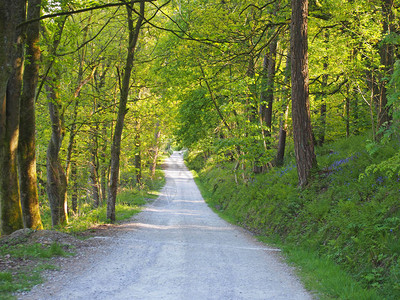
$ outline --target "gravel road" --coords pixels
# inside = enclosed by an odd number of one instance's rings
[[[35,287],[31,292],[19,297],[21,299],[159,299],[251,299],[312,299],[311,295],[305,290],[293,274],[292,269],[283,263],[279,256],[279,250],[271,248],[257,241],[247,232],[220,219],[205,203],[190,173],[184,165],[182,155],[176,152],[166,162],[166,185],[161,192],[161,196],[124,226],[123,232],[112,238],[98,250],[72,263],[73,266],[62,272],[53,272],[47,283]]]

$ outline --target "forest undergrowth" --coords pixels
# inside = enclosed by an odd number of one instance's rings
[[[261,240],[281,246],[288,258],[298,266],[306,287],[316,292],[323,299],[400,299],[400,207],[398,196],[400,191],[398,169],[393,162],[399,160],[396,150],[398,141],[389,142],[383,145],[379,145],[369,142],[365,136],[356,136],[338,141],[316,149],[319,169],[312,182],[304,190],[297,187],[298,182],[294,156],[290,156],[293,150],[289,149],[284,167],[274,167],[264,174],[252,175],[236,170],[234,164],[214,156],[205,161],[202,154],[188,153],[186,160],[188,167],[196,172],[197,181],[208,204],[230,222],[243,226],[256,234]]]

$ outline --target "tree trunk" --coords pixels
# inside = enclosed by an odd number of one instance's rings
[[[78,181],[77,174],[77,166],[76,161],[72,161],[71,164],[71,178],[70,182],[72,182],[72,187],[71,204],[73,213],[76,214],[78,213],[78,184],[77,179]]]
[[[25,14],[26,4],[24,0],[16,0],[12,1],[1,1],[0,6],[0,30],[1,34],[0,45],[0,171],[0,198],[1,234],[9,234],[18,229],[23,228],[23,223],[18,180],[17,161],[17,154],[19,127],[19,104],[22,84],[23,64],[23,33],[21,28],[16,28],[17,25],[25,20]]]
[[[159,155],[159,142],[161,135],[160,125],[160,121],[158,120],[157,120],[155,132],[154,137],[153,157],[150,167],[151,178],[154,179],[156,171],[158,155]]]
[[[350,135],[350,102],[349,93],[347,92],[345,99],[345,104],[346,120],[346,137],[348,138]]]
[[[141,189],[142,177],[142,172],[141,159],[142,161],[141,154],[141,142],[140,137],[141,139],[140,130],[141,130],[140,125],[140,121],[137,121],[136,125],[135,144],[135,155],[134,160],[136,183],[138,189]]]
[[[104,139],[103,143],[104,143],[101,148],[101,152],[100,156],[101,160],[100,165],[100,174],[101,180],[100,178],[101,188],[101,194],[102,198],[101,201],[104,202],[107,196],[107,180],[108,176],[107,175],[109,172],[109,165],[106,161],[106,159],[107,143],[108,139]],[[102,131],[103,137],[107,137],[107,126],[108,125],[104,124],[103,125]]]
[[[327,58],[328,57],[324,57],[325,63],[324,61],[323,68],[325,72],[325,73],[322,77],[321,89],[322,93],[320,97],[321,101],[320,112],[319,121],[320,121],[317,139],[317,143],[318,147],[323,145],[325,141],[326,129],[326,116],[327,110],[326,99],[325,90],[328,84],[328,75],[326,72],[328,67]],[[328,39],[327,35],[326,38]],[[328,43],[328,41],[325,42]]]
[[[18,154],[19,179],[20,185],[21,202],[24,226],[28,228],[39,229],[43,228],[40,215],[37,185],[36,154],[35,125],[36,125],[35,116],[35,95],[38,80],[39,68],[38,63],[40,58],[39,37],[40,22],[34,22],[27,25],[26,32],[27,41],[25,69],[23,79],[23,89],[20,102],[20,118],[19,131]],[[41,0],[29,0],[27,19],[32,19],[40,17],[40,10]]]
[[[52,221],[52,225],[55,226],[64,224],[68,222],[67,207],[67,178],[65,174],[59,158],[59,153],[63,138],[63,132],[62,119],[59,112],[60,100],[58,96],[57,89],[59,87],[54,87],[55,83],[53,80],[46,87],[49,99],[48,105],[52,129],[51,138],[47,150],[47,192],[50,204]]]
[[[383,73],[381,76],[379,91],[379,99],[378,124],[378,129],[384,126],[387,128],[391,119],[388,106],[386,85],[388,80],[387,80],[393,72],[394,60],[394,45],[387,43],[382,43],[379,49],[381,66],[383,66]],[[395,27],[393,8],[394,0],[382,0],[383,24],[383,37],[395,31],[394,25]],[[381,137],[381,133],[378,138]]]
[[[278,144],[277,151],[276,160],[275,162],[276,166],[282,166],[284,162],[284,157],[286,144],[287,130],[288,125],[287,122],[289,111],[289,105],[288,103],[284,109],[283,115],[281,121],[280,127]]]
[[[291,71],[292,93],[292,109],[293,131],[297,169],[299,180],[299,186],[304,187],[310,180],[312,169],[316,168],[317,164],[314,149],[310,117],[309,102],[309,93],[308,86],[309,82],[308,67],[308,49],[307,34],[308,0],[292,0],[291,5],[292,9],[291,26]]]
[[[140,3],[140,16],[139,16],[135,27],[134,28],[132,17],[132,8],[128,5],[126,6],[128,17],[129,41],[128,51],[122,84],[120,94],[120,99],[118,112],[111,150],[110,174],[107,204],[107,217],[111,222],[115,222],[115,206],[118,186],[119,168],[120,161],[121,141],[124,122],[128,97],[130,86],[130,79],[133,66],[135,50],[143,20],[145,4],[142,0]]]
[[[286,144],[287,130],[288,125],[287,122],[289,112],[290,98],[290,91],[286,86],[290,84],[291,65],[290,52],[288,55],[286,62],[285,77],[284,81],[283,98],[282,110],[280,124],[279,138],[277,152],[275,162],[276,166],[282,166],[284,162],[284,157]]]
[[[98,141],[97,134],[98,130],[98,126],[97,124],[92,134],[91,139],[91,144],[90,151],[91,155],[90,160],[90,183],[92,191],[93,204],[94,208],[99,207],[100,203],[101,195],[101,191],[99,181],[99,171],[98,148]]]
[[[263,66],[266,77],[266,83],[261,94],[261,104],[260,111],[262,112],[261,116],[264,124],[269,130],[263,134],[270,138],[272,129],[272,118],[274,94],[274,82],[275,78],[276,58],[277,42],[276,38],[271,41],[269,48],[269,52],[264,58],[264,62]]]

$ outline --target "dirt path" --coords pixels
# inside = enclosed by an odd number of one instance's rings
[[[162,196],[146,208],[129,223],[124,224],[116,236],[108,238],[107,242],[100,246],[92,253],[76,259],[63,271],[50,273],[48,282],[35,288],[29,293],[20,297],[22,299],[182,299],[312,299],[293,275],[290,268],[280,261],[277,249],[271,249],[258,242],[246,232],[221,220],[204,202],[194,182],[191,174],[184,165],[181,154],[175,153],[166,161],[166,173],[167,183],[162,192]]]

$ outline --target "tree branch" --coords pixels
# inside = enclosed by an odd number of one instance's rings
[[[61,12],[50,14],[44,15],[38,18],[31,19],[19,24],[17,27],[25,26],[26,25],[35,22],[50,18],[52,18],[60,16],[68,16],[79,13],[100,9],[124,5],[129,5],[133,3],[148,2],[152,2],[156,0],[133,0],[131,1],[121,1],[117,3],[110,3],[97,6],[89,7],[81,9],[68,11]]]
[[[231,129],[225,120],[217,104],[216,100],[206,77],[205,74],[204,70],[199,60],[198,63],[204,80],[207,86],[207,88],[209,92],[214,105],[222,121],[230,133]]]

